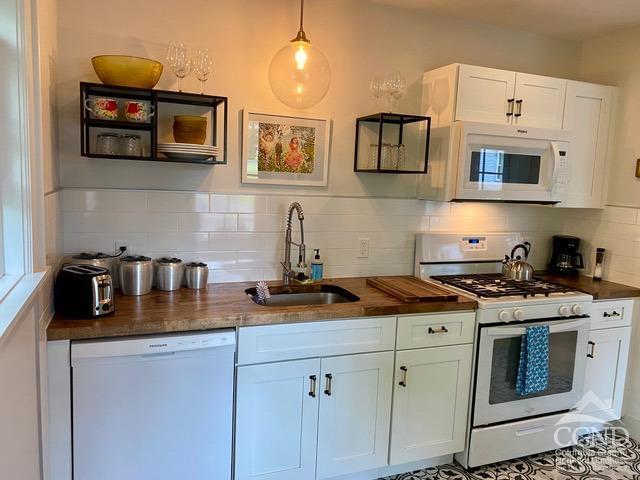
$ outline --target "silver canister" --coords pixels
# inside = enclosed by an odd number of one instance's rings
[[[200,262],[193,262],[186,265],[185,272],[186,281],[188,289],[202,289],[206,288],[208,280],[208,274],[209,270],[207,264]]]
[[[119,272],[120,286],[121,290],[124,295],[144,295],[151,292],[153,280],[153,262],[149,257],[141,256],[128,256],[121,259],[119,267]]]
[[[155,274],[155,287],[163,291],[172,291],[177,290],[181,287],[184,274],[184,267],[181,259],[163,257],[155,261],[154,276]]]
[[[85,252],[68,257],[64,257],[63,264],[71,264],[76,265],[80,264],[89,265],[93,265],[99,267],[106,268],[109,272],[112,278],[113,286],[118,287],[117,280],[117,260],[114,256],[105,254],[100,252],[94,253],[83,253]]]

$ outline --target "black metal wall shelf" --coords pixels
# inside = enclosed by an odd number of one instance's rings
[[[80,82],[81,155],[90,158],[198,164],[209,165],[223,165],[227,163],[228,111],[228,97],[190,93],[116,86],[84,82]],[[162,112],[157,106],[162,103],[211,108],[210,136],[213,145],[219,146],[221,155],[212,159],[180,159],[167,157],[158,152],[158,116]],[[140,132],[149,132],[149,151],[147,156],[135,156],[99,154],[91,150],[91,130],[95,129]],[[89,111],[85,108],[85,102],[88,98],[101,96],[119,99],[146,101],[153,107],[156,113],[145,123],[132,122],[123,120],[110,120],[93,118]],[[218,129],[221,123],[222,129],[221,135]],[[222,117],[221,122],[218,118],[219,113]]]
[[[431,117],[408,114],[381,112],[357,118],[356,123],[354,171],[358,173],[412,174],[423,174],[427,172],[431,121]],[[425,136],[424,155],[424,167],[419,169],[404,169],[396,162],[395,168],[389,168],[388,162],[383,161],[383,150],[385,134],[385,126],[393,126],[398,130],[397,137],[397,144],[387,146],[399,149],[402,144],[405,133],[405,126],[419,122],[424,123],[420,134]],[[377,150],[373,163],[370,157],[363,168],[362,149],[360,145],[361,139],[361,128],[366,125],[373,126],[376,130],[376,143],[369,146]],[[419,164],[419,159],[416,159],[416,164]]]

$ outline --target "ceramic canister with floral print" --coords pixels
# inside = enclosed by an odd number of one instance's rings
[[[115,120],[118,118],[118,104],[117,100],[109,98],[93,98],[85,100],[85,108],[98,118],[102,119]]]
[[[133,122],[145,122],[151,117],[155,114],[155,110],[153,106],[148,104],[149,103],[134,101],[126,101],[124,111],[126,120]]]

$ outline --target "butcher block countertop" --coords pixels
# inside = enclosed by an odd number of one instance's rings
[[[93,320],[68,319],[56,313],[47,330],[47,340],[69,340],[207,330],[248,326],[305,322],[362,317],[469,310],[475,309],[477,304],[474,300],[461,296],[457,300],[411,303],[405,303],[367,284],[364,278],[326,279],[322,283],[340,286],[361,298],[356,302],[305,306],[267,307],[255,304],[245,293],[245,289],[255,287],[255,282],[211,284],[203,291],[184,289],[172,292],[153,290],[150,294],[138,297],[115,294],[116,310],[114,315]],[[277,281],[269,284],[278,285]]]
[[[561,284],[574,288],[579,291],[592,295],[594,300],[610,300],[624,298],[640,297],[640,289],[633,287],[603,280],[597,281],[590,277],[581,275],[579,276],[571,276],[559,275],[545,272],[541,274],[536,273],[535,277]]]

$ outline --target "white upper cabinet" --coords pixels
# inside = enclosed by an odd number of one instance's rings
[[[510,124],[541,128],[558,129],[562,127],[565,94],[567,81],[563,79],[468,65],[460,65],[458,71],[458,84],[455,120],[503,124]]]
[[[515,73],[515,100],[513,120],[513,124],[533,127],[555,129],[560,129],[562,125],[567,81],[563,79],[522,73]]]
[[[456,107],[456,120],[507,124],[511,123],[514,105],[514,95],[516,80],[516,73],[508,71],[469,65],[460,65],[458,75],[458,91]]]
[[[317,460],[317,479],[323,479],[382,467],[387,465],[389,439],[394,355],[392,351],[366,354],[342,356],[322,359],[319,418]]]
[[[603,208],[606,200],[608,172],[607,167],[607,160],[609,156],[609,140],[614,92],[613,87],[573,81],[569,81],[567,87],[565,110],[562,129],[573,132],[571,146],[569,168],[570,169],[568,190],[566,200],[558,206],[577,208]]]

